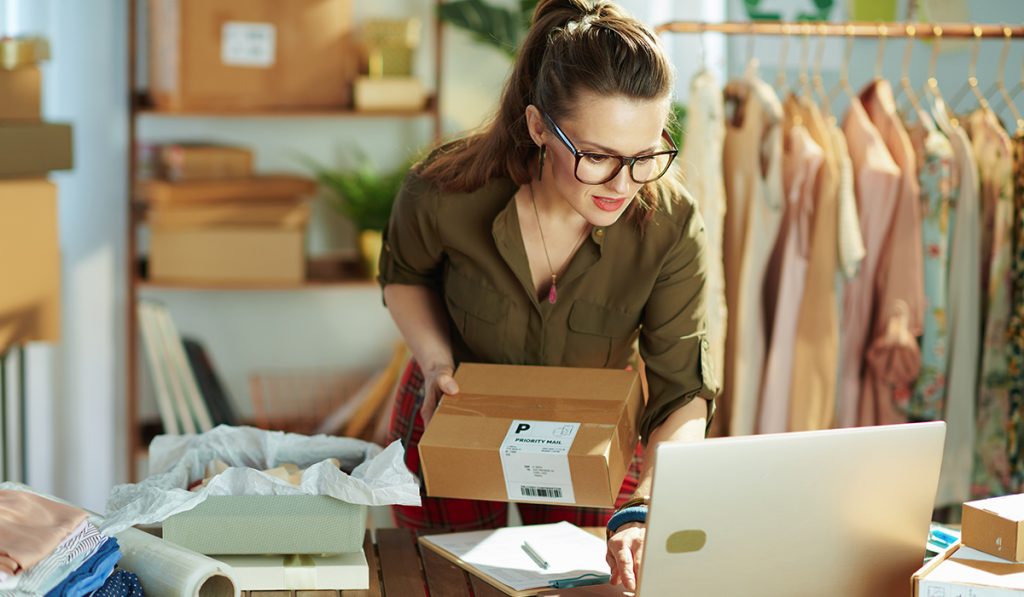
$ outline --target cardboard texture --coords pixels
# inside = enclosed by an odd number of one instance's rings
[[[353,11],[351,0],[150,0],[150,76],[152,97],[157,108],[168,110],[265,109],[342,107],[349,105],[351,84],[356,73],[355,52],[351,50]]]
[[[253,171],[253,152],[247,148],[209,145],[172,144],[163,146],[160,151],[163,174],[166,179],[173,182],[236,179],[252,177]]]
[[[316,182],[303,177],[287,175],[267,175],[235,180],[217,180],[184,182],[176,183],[156,180],[146,181],[140,188],[143,199],[153,204],[173,204],[186,203],[255,201],[271,199],[289,199],[310,195],[317,190]]]
[[[360,77],[355,84],[355,106],[358,111],[372,112],[377,111],[413,111],[422,110],[425,106],[427,98],[423,85],[419,79],[414,77],[388,77],[382,78]]]
[[[973,501],[964,503],[962,513],[962,540],[964,545],[1001,558],[1017,562],[1024,562],[1024,494],[1012,495]]]
[[[72,158],[72,127],[68,124],[4,122],[0,124],[0,178],[31,178],[44,176],[50,171],[71,169],[73,165]]]
[[[203,554],[242,555],[257,554],[341,554],[361,551],[366,527],[367,507],[348,503],[323,495],[259,496],[211,496],[195,508],[172,516],[163,522],[163,539]]]
[[[0,36],[0,69],[8,70],[37,65],[41,62],[50,58],[50,50],[48,41],[44,38],[27,36],[11,37]]]
[[[38,122],[41,118],[41,93],[42,77],[40,68],[32,66],[10,70],[0,70],[0,121],[25,121]]]
[[[1024,597],[1024,564],[1002,560],[958,544],[934,558],[914,574],[911,580],[912,592],[913,597]]]
[[[460,387],[459,395],[444,396],[419,444],[419,453],[428,496],[501,501],[509,501],[500,448],[514,420],[523,420],[580,423],[567,455],[576,506],[612,508],[639,440],[637,426],[643,404],[640,381],[636,373],[619,370],[500,365],[462,363],[454,376]]]
[[[286,199],[280,200],[236,201],[197,204],[193,203],[156,205],[147,213],[147,221],[152,226],[166,228],[194,228],[256,226],[270,226],[291,229],[301,229],[308,222],[310,215],[310,208],[305,199]]]
[[[271,227],[231,227],[199,228],[153,227],[150,233],[149,277],[153,282],[176,283],[249,284],[270,284],[293,285],[302,283],[305,277],[304,232],[301,228],[292,229]]]
[[[0,180],[0,269],[3,273],[3,282],[0,286],[0,354],[13,346],[36,341],[55,342],[60,340],[60,263],[58,239],[57,190],[53,183],[40,179],[25,180]]]

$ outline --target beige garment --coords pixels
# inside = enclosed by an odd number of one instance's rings
[[[782,216],[782,107],[772,88],[754,75],[730,83],[725,88],[726,103],[733,106],[732,117],[727,120],[723,163],[728,210],[725,219],[724,253],[727,302],[731,320],[726,341],[726,358],[723,390],[718,400],[718,416],[710,431],[715,435],[743,435],[754,433],[763,365],[766,353],[765,319],[761,299],[766,269],[775,243]]]
[[[836,373],[838,358],[838,316],[835,295],[835,278],[837,270],[839,163],[833,145],[829,128],[817,105],[802,99],[797,106],[811,136],[824,152],[824,161],[815,188],[815,205],[807,273],[797,326],[790,397],[789,428],[794,431],[831,428],[834,420]]]
[[[821,147],[816,144],[805,127],[794,102],[787,101],[785,105],[785,138],[783,164],[785,197],[786,201],[784,218],[765,285],[766,311],[771,319],[769,349],[765,367],[759,407],[758,433],[780,433],[788,430],[794,347],[811,246],[811,234],[816,186],[825,155]]]
[[[703,69],[691,80],[685,143],[680,158],[687,188],[698,203],[705,224],[706,240],[706,282],[704,289],[707,318],[707,336],[716,379],[722,379],[725,359],[725,341],[728,325],[728,312],[725,294],[725,279],[723,257],[723,229],[726,205],[722,165],[725,131],[722,89],[712,73]]]
[[[857,273],[866,255],[866,249],[859,219],[855,193],[854,172],[847,141],[833,118],[829,121],[828,125],[839,167],[839,187],[837,220],[838,232],[838,241],[837,254],[841,272],[846,280],[852,279]],[[841,305],[842,301],[838,300],[836,305]]]
[[[856,176],[854,180],[859,209],[859,219],[867,253],[858,273],[844,288],[839,374],[840,384],[837,394],[837,426],[852,427],[858,424],[864,351],[874,320],[875,302],[874,282],[882,251],[890,230],[900,185],[901,173],[874,124],[870,120],[860,101],[858,97],[852,102],[843,126]]]
[[[921,364],[921,356],[916,338],[923,333],[924,308],[923,267],[919,183],[917,173],[917,158],[905,129],[897,114],[891,87],[886,80],[877,80],[863,90],[860,97],[871,120],[878,129],[901,173],[901,183],[890,232],[883,249],[875,282],[877,308],[871,337],[865,355],[865,371],[861,393],[859,422],[863,425],[893,424],[907,421],[906,411]]]
[[[0,553],[17,564],[17,568],[4,571],[13,575],[29,569],[49,555],[60,543],[86,519],[87,515],[83,510],[55,502],[28,492],[5,490],[0,490]]]

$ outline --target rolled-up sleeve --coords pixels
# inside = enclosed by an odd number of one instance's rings
[[[669,250],[645,308],[639,343],[640,353],[645,363],[648,386],[648,401],[640,422],[641,439],[645,444],[653,431],[675,411],[698,397],[708,401],[709,423],[714,412],[714,398],[720,388],[714,376],[706,334],[705,293],[705,233],[703,220],[695,206],[683,204],[676,209],[690,210],[677,241]]]
[[[443,248],[438,228],[438,204],[439,194],[436,187],[411,171],[406,177],[394,203],[388,226],[383,233],[383,243],[379,261],[378,281],[382,289],[389,284],[405,284],[438,287],[440,278],[443,255]]]

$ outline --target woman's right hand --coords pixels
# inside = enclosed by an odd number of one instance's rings
[[[454,378],[454,367],[450,364],[439,364],[423,369],[424,381],[424,399],[420,411],[424,424],[427,425],[432,417],[442,394],[454,395],[459,392],[459,387]]]

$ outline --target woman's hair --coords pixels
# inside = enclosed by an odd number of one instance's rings
[[[526,184],[534,177],[539,149],[530,136],[525,115],[527,105],[534,104],[557,121],[571,114],[575,102],[584,91],[604,97],[620,96],[638,100],[654,100],[670,97],[674,75],[673,69],[657,37],[650,29],[609,0],[540,0],[535,10],[532,23],[504,89],[497,113],[482,129],[438,149],[418,167],[421,175],[447,192],[468,192],[478,189],[494,178],[507,177],[519,185]],[[647,221],[661,204],[667,207],[684,193],[678,168],[674,166],[670,172],[657,181],[644,185],[638,196],[640,213],[633,213],[642,222]]]

